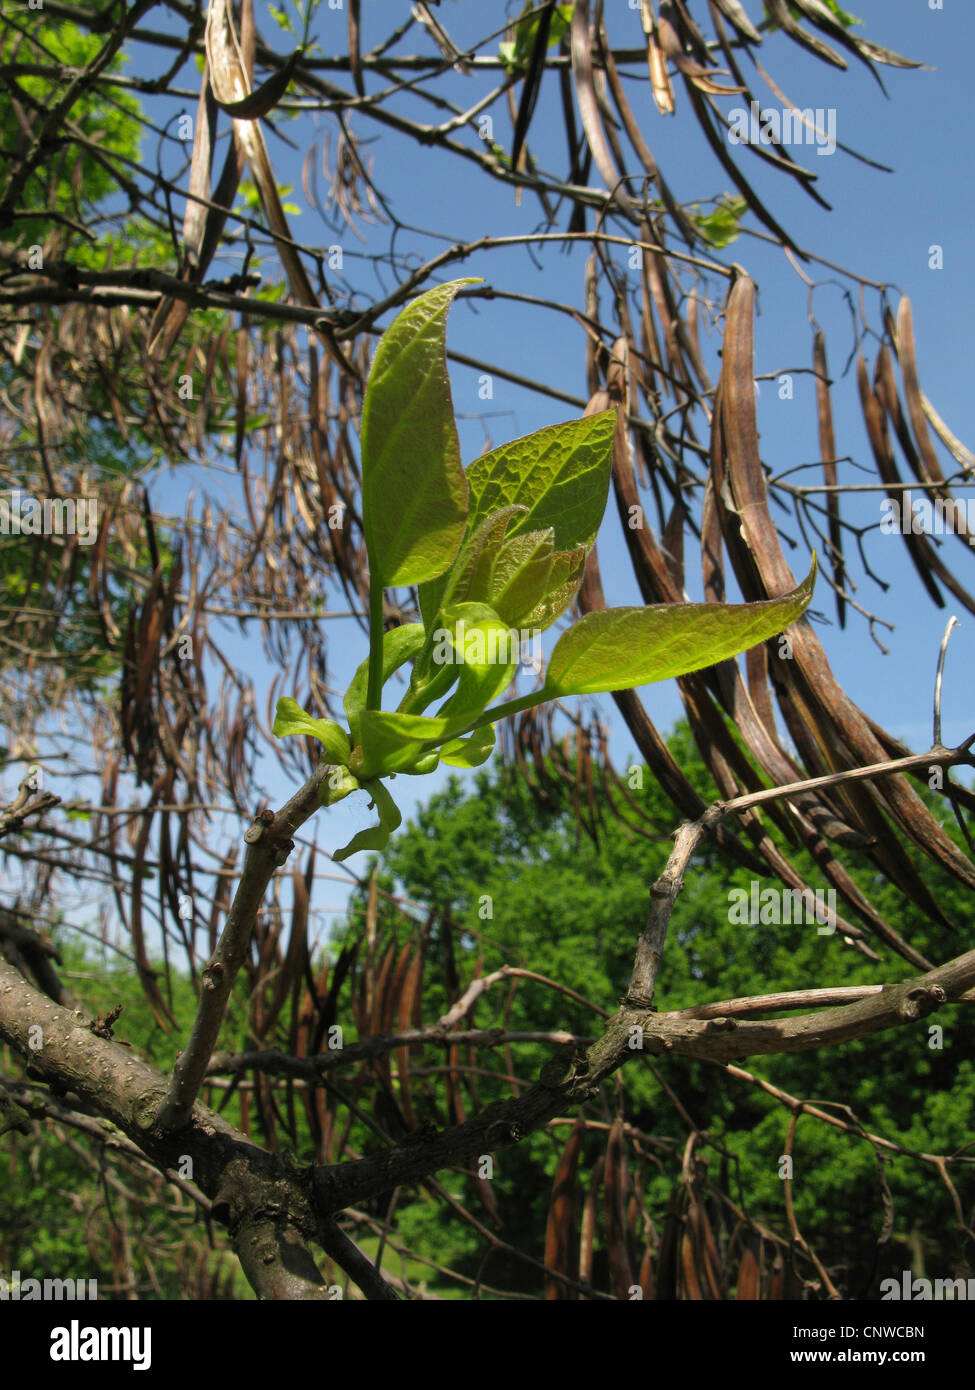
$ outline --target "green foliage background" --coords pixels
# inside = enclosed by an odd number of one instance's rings
[[[454,918],[488,934],[509,960],[557,980],[611,1011],[627,987],[635,941],[645,919],[649,885],[663,867],[669,847],[628,833],[625,824],[607,820],[598,849],[578,828],[569,808],[541,814],[517,774],[496,769],[476,775],[476,786],[454,780],[392,843],[384,858],[387,888],[398,882],[418,901],[449,905]],[[800,1230],[843,1284],[848,1297],[878,1297],[881,1278],[924,1262],[934,1277],[964,1276],[967,1267],[950,1195],[931,1165],[899,1155],[879,1163],[872,1144],[805,1116],[797,1123],[793,1196]],[[952,1154],[968,1144],[975,1088],[972,1055],[975,1027],[967,1008],[943,1011],[925,1023],[826,1050],[745,1061],[742,1066],[804,1101],[849,1108],[863,1127],[916,1152]],[[672,921],[656,998],[661,1010],[784,989],[847,985],[908,977],[918,972],[895,957],[877,967],[835,936],[820,936],[814,925],[744,927],[728,922],[729,889],[750,887],[750,876],[708,845],[694,859]],[[732,1192],[751,1216],[784,1231],[783,1187],[778,1172],[790,1114],[771,1098],[707,1064],[673,1057],[657,1070],[699,1129],[708,1132],[733,1160]],[[539,1183],[539,1166],[550,1173],[567,1134],[564,1129],[535,1136],[498,1157],[497,1198],[508,1233],[532,1232],[528,1248],[541,1259],[549,1187]],[[648,1185],[649,1207],[659,1224],[676,1176],[686,1127],[649,1066],[633,1061],[623,1072],[627,1120],[655,1136],[673,1141],[677,1155]],[[503,1016],[500,993],[478,1006],[477,1026],[597,1032],[593,1015],[560,993],[522,985],[510,1014]],[[855,874],[860,886],[919,949],[937,961],[958,948],[868,868]],[[939,902],[964,935],[969,911],[962,888],[918,861]],[[708,800],[714,795],[688,729],[681,726],[670,743],[676,758]],[[673,821],[673,810],[645,769],[642,790],[631,792],[662,825]],[[519,1074],[533,1079],[547,1054],[545,1047],[518,1046]],[[820,884],[815,864],[783,844],[808,883]],[[957,1168],[953,1173],[966,1214],[972,1210],[972,1189]],[[590,1166],[605,1148],[605,1136],[589,1136],[586,1153]],[[482,1102],[505,1095],[501,1085],[482,1085]],[[886,1186],[894,1222],[888,1239],[878,1246],[887,1219]],[[928,1045],[934,1023],[944,1030],[942,1048]],[[486,947],[484,969],[496,968],[501,958]],[[477,915],[485,894],[491,901],[492,919]],[[524,1280],[525,1268],[512,1265],[505,1277]],[[717,1177],[723,1161],[711,1153],[711,1175]],[[447,1003],[430,998],[431,1011]]]
[[[379,886],[448,912],[471,931],[455,945],[458,973],[466,985],[479,949],[485,973],[507,961],[552,978],[611,1011],[625,990],[651,883],[666,862],[667,836],[654,843],[607,817],[598,847],[580,831],[568,805],[540,812],[519,775],[495,765],[451,782],[396,836],[378,864]],[[873,1145],[805,1116],[798,1122],[793,1193],[799,1228],[849,1297],[878,1298],[881,1279],[909,1267],[930,1277],[968,1277],[951,1198],[931,1165],[901,1155],[883,1162],[883,1181]],[[974,1027],[968,1010],[956,1007],[929,1020],[834,1050],[746,1061],[741,1065],[802,1100],[841,1107],[836,1113],[916,1152],[951,1154],[966,1146],[975,1096]],[[672,922],[656,999],[661,1010],[780,989],[874,982],[879,970],[836,937],[819,936],[814,926],[744,927],[728,922],[729,889],[749,886],[749,875],[707,844],[691,864]],[[652,1067],[635,1057],[620,1076],[627,1121],[661,1141],[659,1170],[646,1178],[646,1208],[659,1229],[678,1174],[686,1127],[663,1083],[709,1139],[709,1172],[753,1218],[786,1231],[779,1165],[790,1115],[772,1098],[727,1076],[719,1067],[675,1057]],[[70,1276],[97,1270],[112,1215],[108,1192],[100,1218],[90,1218],[97,1180],[55,1134],[36,1142],[8,1134],[0,1194],[0,1264]],[[486,1242],[419,1189],[399,1193],[393,1242],[471,1278],[537,1296],[543,1286],[538,1270],[500,1251],[487,1255]],[[494,1193],[501,1237],[541,1261],[552,1174],[568,1133],[565,1126],[543,1131],[495,1155]],[[99,1010],[124,1003],[116,1033],[164,1068],[171,1062],[172,1043],[151,1019],[130,967],[109,969],[71,945],[65,962]],[[507,990],[492,990],[478,1002],[473,1026],[524,1030],[565,1029],[593,1037],[599,1019],[565,994],[523,981],[506,1012]],[[168,1297],[186,1296],[180,1245],[207,1242],[198,1220],[159,1207],[153,1218],[153,1268]],[[957,948],[866,870],[858,880],[918,947],[937,958]],[[450,1122],[438,1051],[429,1049],[412,1098],[418,1122]],[[478,1104],[511,1095],[501,1048],[482,1052]],[[431,1023],[449,1007],[435,939],[429,948],[422,1016]],[[679,727],[670,748],[705,796],[708,778],[686,727]],[[469,1174],[444,1173],[441,1184],[490,1226]],[[518,1077],[531,1082],[552,1050],[544,1044],[517,1044],[514,1049]],[[663,826],[674,820],[663,794],[644,768],[642,790],[631,791]],[[412,1260],[407,1271],[442,1297],[467,1298],[471,1292]],[[253,1001],[238,993],[226,1045],[246,1047]],[[964,896],[950,882],[929,880],[947,914],[965,931]],[[327,954],[360,936],[366,901],[357,895]],[[416,930],[416,918],[381,906],[379,926],[404,944]],[[605,1149],[606,1132],[592,1131],[583,1143],[582,1183]],[[363,1155],[382,1146],[370,1128],[355,1120],[348,1142]],[[190,1026],[193,992],[184,979],[172,1002],[178,1023]],[[297,1160],[316,1156],[299,1106]],[[386,1121],[389,1101],[366,1087],[364,1108]],[[338,1008],[346,1045],[356,1040],[347,992]],[[903,978],[917,972],[894,958],[879,967],[883,978]],[[963,1170],[952,1172],[966,1215],[973,1198]],[[596,1236],[596,1283],[605,1273],[600,1221]],[[944,1028],[943,1048],[929,1046],[931,1022]],[[232,1097],[224,1113],[239,1124],[239,1097]],[[608,1085],[604,1119],[613,1117],[614,1084]],[[388,1194],[367,1207],[381,1221]],[[878,1244],[887,1220],[886,1187],[892,1224],[888,1239]],[[813,865],[795,862],[817,884]],[[235,1281],[236,1297],[249,1296],[245,1284]]]

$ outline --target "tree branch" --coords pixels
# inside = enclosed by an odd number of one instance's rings
[[[258,816],[245,836],[247,846],[242,873],[221,937],[211,960],[202,972],[202,986],[196,1017],[187,1047],[177,1059],[167,1094],[156,1120],[161,1129],[178,1130],[188,1122],[217,1039],[233,983],[246,955],[255,918],[273,873],[284,864],[294,846],[293,835],[319,806],[319,790],[330,768],[322,764],[276,816],[269,812],[270,822]]]

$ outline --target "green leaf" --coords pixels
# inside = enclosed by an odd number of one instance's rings
[[[517,669],[520,645],[519,634],[493,614],[469,625],[461,617],[452,628],[455,655],[461,659],[458,689],[440,710],[440,716],[457,720],[464,717],[467,723],[479,714],[508,687]]]
[[[256,297],[266,302],[279,302],[284,296],[286,287],[283,282],[278,282],[280,283],[263,286],[257,290]]]
[[[461,768],[472,768],[480,766],[491,756],[495,746],[495,731],[493,726],[485,726],[477,731],[468,738],[453,740],[443,746],[440,752],[440,760],[451,766]]]
[[[383,686],[395,671],[408,660],[416,656],[421,649],[426,638],[423,624],[415,623],[401,625],[384,634],[382,652],[382,680]],[[359,667],[343,698],[344,708],[353,740],[358,742],[358,720],[366,704],[369,664],[367,659]]]
[[[546,630],[573,600],[583,577],[589,546],[585,544],[570,551],[552,552],[552,529],[542,532],[531,532],[514,536],[500,549],[489,584],[489,601],[506,623],[515,628]]]
[[[465,626],[470,627],[483,622],[500,621],[499,615],[490,605],[482,601],[469,601],[450,604],[442,609],[440,616],[443,627],[437,630],[452,637],[460,620]]]
[[[385,587],[418,583],[435,577],[448,569],[463,536],[467,511],[467,488],[461,463],[445,357],[446,314],[459,287],[476,281],[465,278],[425,292],[400,313],[380,341],[373,360],[364,401],[361,434],[363,520],[372,584]]]
[[[527,66],[534,44],[541,12],[533,0],[528,0],[522,15],[516,23],[513,41],[504,41],[499,44],[499,54],[509,69],[519,69]],[[554,7],[551,19],[547,46],[550,48],[558,44],[571,25],[573,4],[559,4]]]
[[[486,601],[489,591],[491,574],[507,528],[513,517],[527,515],[528,507],[509,505],[492,513],[473,528],[469,526],[469,538],[466,538],[449,572],[419,587],[419,595],[421,614],[427,627],[432,627],[440,608],[448,604],[470,601]]]
[[[505,151],[503,147],[491,140],[489,147],[496,160],[505,168],[511,168],[511,159],[509,154]]]
[[[363,789],[368,791],[379,813],[379,825],[358,832],[346,846],[334,853],[332,857],[335,862],[342,862],[353,854],[365,850],[381,850],[385,848],[391,836],[402,822],[402,815],[388,791],[379,780],[372,780],[365,783]]]
[[[361,781],[410,769],[431,743],[439,744],[459,733],[471,722],[469,718],[428,716],[386,711],[363,710],[359,723],[359,742],[349,761],[350,771]]]
[[[460,673],[464,654],[457,654],[455,639],[459,630],[472,628],[483,622],[500,622],[499,615],[487,603],[470,601],[444,606],[437,616],[437,625],[428,628],[428,646],[416,665],[410,691],[400,707],[411,713],[416,713],[447,692]],[[422,706],[417,703],[422,698]]]
[[[597,533],[606,504],[617,415],[616,408],[546,428],[492,450],[471,463],[466,474],[470,494],[469,535],[486,517],[511,504],[528,508],[512,529],[511,535],[552,528],[555,550],[591,545]]]
[[[351,744],[344,730],[334,721],[314,718],[306,712],[291,697],[281,697],[277,703],[276,714],[272,730],[274,735],[280,737],[291,735],[309,735],[318,739],[323,743],[328,761],[337,765],[347,765],[351,752]]]
[[[733,243],[740,235],[740,221],[747,208],[746,200],[740,197],[726,198],[711,214],[692,214],[691,219],[711,246],[720,249]]]
[[[319,804],[327,807],[335,804],[360,787],[359,781],[343,766],[337,766],[332,768],[319,789]]]
[[[523,618],[520,625],[525,629],[544,631],[569,607],[576,597],[584,575],[589,547],[579,547],[574,550],[555,553],[552,558],[552,565],[549,576],[547,593],[539,605]]]
[[[553,531],[550,527],[544,530],[533,531],[514,536],[504,544],[500,550],[491,576],[488,600],[503,621],[513,626],[519,626],[523,618],[538,606],[548,591],[553,558]]]
[[[801,586],[781,598],[742,605],[710,604],[663,605],[614,609],[588,614],[560,638],[551,656],[542,698],[581,694],[594,694],[629,688],[693,672],[731,657],[777,634],[797,620],[808,606],[816,578],[815,553],[809,575]]]
[[[424,776],[432,773],[438,765],[440,760],[440,754],[438,750],[431,750],[419,758],[409,768],[403,769],[406,775]]]
[[[847,28],[857,25],[862,25],[863,21],[842,9],[836,0],[825,0],[825,3],[843,26]]]
[[[553,553],[550,582],[532,595],[529,607],[506,605],[505,621],[520,623],[530,610],[535,613],[534,626],[548,626],[571,602],[578,587],[568,588],[570,575],[582,575],[577,550],[591,546],[602,518],[610,477],[616,409],[547,428],[495,449],[473,462],[466,473],[470,494],[470,510],[465,538],[450,572],[420,587],[420,606],[425,623],[431,627],[441,606],[458,601],[486,601],[495,606],[498,590],[492,579],[502,548],[510,559],[514,540],[534,531],[551,531]],[[524,575],[519,593],[530,586],[530,574]],[[511,583],[510,568],[505,561],[505,583]],[[552,603],[542,602],[551,594]]]
[[[458,678],[460,667],[451,662],[445,663],[427,661],[421,673],[419,663],[415,666],[410,686],[398,708],[398,712],[420,714],[437,700],[447,695],[451,687]]]

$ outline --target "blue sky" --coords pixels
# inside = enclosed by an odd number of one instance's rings
[[[861,0],[851,6],[864,25],[857,31],[929,66],[930,72],[880,68],[889,100],[866,68],[852,60],[847,73],[828,68],[778,34],[765,42],[760,59],[794,104],[835,111],[837,138],[895,171],[883,174],[838,151],[822,156],[809,146],[792,149],[796,158],[818,175],[818,190],[834,207],[825,212],[788,180],[751,158],[745,167],[756,190],[801,246],[874,280],[892,283],[891,308],[904,291],[912,301],[922,387],[956,436],[971,446],[975,433],[971,364],[973,280],[968,264],[975,211],[969,69],[975,41],[973,6],[953,0],[934,10],[926,0]],[[845,633],[837,629],[831,592],[821,583],[815,602],[826,620],[818,629],[835,672],[851,696],[874,718],[918,749],[930,743],[934,670],[942,631],[950,612],[962,620],[949,651],[944,697],[945,739],[956,742],[971,732],[968,696],[975,653],[975,621],[949,596],[945,610],[935,609],[916,578],[900,539],[872,533],[866,544],[872,566],[891,586],[886,593],[857,571],[858,599],[896,627],[884,637],[886,656],[872,642],[865,622],[851,612]],[[534,232],[539,229],[540,205],[528,192],[517,206],[513,191],[456,157],[423,154],[412,142],[357,115],[351,127],[368,141],[377,184],[404,222],[439,230],[444,240],[402,233],[397,248],[426,259],[450,241]],[[449,348],[533,376],[583,399],[586,395],[582,331],[536,308],[496,301],[456,303],[449,320]],[[714,258],[743,265],[759,285],[755,372],[782,372],[811,365],[810,293],[782,252],[748,233]],[[678,200],[704,202],[735,190],[705,143],[678,83],[676,117],[659,116],[645,83],[627,85],[642,130]],[[493,443],[572,416],[572,409],[495,378],[491,402],[479,400],[477,372],[457,365],[450,371],[465,462]],[[852,371],[841,374],[854,346],[845,282],[814,262],[806,271],[819,283],[811,302],[827,338],[838,454],[871,463]],[[444,276],[479,275],[496,288],[583,305],[584,246],[568,250],[553,245],[529,254],[524,247],[474,255]],[[763,383],[758,411],[763,458],[778,472],[818,458],[813,378],[795,374],[793,400],[781,400],[773,382]],[[337,238],[304,199],[297,154],[269,133],[268,144],[279,180],[295,185],[289,199],[303,210],[292,222],[298,240],[328,246]],[[539,165],[559,173],[566,168],[556,79],[547,75],[528,144]],[[448,0],[437,11],[458,43],[473,41],[521,7]],[[613,507],[601,537],[600,560],[609,602],[637,602]],[[331,811],[316,836],[330,850],[373,819],[359,793]],[[361,225],[367,244],[342,234],[346,275],[365,296],[378,288],[360,254],[386,242],[386,231]],[[330,639],[336,685],[343,685],[365,653],[358,629],[349,622]],[[407,3],[363,3],[364,51],[409,12]],[[666,731],[682,711],[673,681],[645,690],[648,713]],[[610,34],[616,44],[640,43],[639,15],[621,0],[606,3]],[[313,32],[327,54],[344,51],[346,15],[322,6]],[[438,776],[421,780],[399,778],[393,787],[405,813],[440,783]],[[955,538],[946,538],[945,557],[969,588],[975,587],[975,563]],[[624,761],[633,745],[606,696],[616,758]],[[880,497],[842,505],[861,524],[879,519]],[[266,769],[272,804],[288,791],[273,763]],[[259,15],[265,37],[285,52],[290,40]],[[471,81],[450,77],[458,101],[473,102]],[[416,119],[440,119],[415,98],[403,110]],[[510,148],[511,127],[496,116],[494,139]],[[317,905],[336,909],[344,897],[337,884]],[[868,291],[868,321],[879,325],[879,296]],[[779,104],[747,63],[755,89],[771,105]],[[931,246],[942,247],[943,269],[928,268]],[[230,657],[248,663],[244,645],[231,638]],[[853,465],[841,465],[840,480],[877,481],[857,476]],[[167,504],[186,485],[171,478],[165,492]],[[285,127],[289,135],[310,130],[308,117]],[[804,550],[793,559],[798,578],[808,567]],[[711,336],[709,365],[716,367],[719,338]],[[217,498],[225,489],[211,474],[206,486]],[[183,86],[198,85],[195,69],[185,68]],[[317,140],[333,122],[317,117]],[[753,19],[760,17],[757,0],[745,0]],[[875,340],[866,346],[872,368]],[[367,73],[367,91],[379,81]]]
[[[975,438],[969,354],[973,284],[968,262],[975,208],[967,65],[975,29],[971,7],[949,2],[947,11],[934,11],[919,0],[875,0],[855,7],[865,34],[936,69],[918,72],[881,68],[889,100],[863,65],[835,72],[778,35],[767,41],[763,62],[794,102],[836,110],[837,137],[895,172],[874,171],[839,151],[830,157],[799,147],[794,155],[819,175],[818,189],[833,205],[832,213],[821,209],[787,180],[751,160],[749,178],[801,245],[876,281],[888,281],[911,297],[923,388],[959,439]],[[867,553],[892,588],[886,596],[867,579],[858,592],[865,604],[896,625],[884,658],[852,614],[844,634],[835,625],[822,633],[831,659],[851,694],[894,731],[916,742],[929,735],[931,678],[944,621],[916,580],[899,539],[874,536]],[[539,204],[527,194],[516,207],[513,192],[460,159],[427,161],[447,183],[429,183],[414,146],[393,133],[380,132],[372,146],[378,182],[404,221],[440,227],[453,240],[530,232],[538,228]],[[533,376],[585,399],[582,334],[568,325],[557,339],[544,311],[496,301],[475,307],[460,302],[451,313],[449,345],[454,350]],[[810,366],[807,290],[781,252],[746,234],[721,256],[742,263],[759,285],[756,360],[758,374]],[[644,86],[633,97],[645,96],[643,130],[678,199],[704,201],[729,189],[727,177],[704,144],[679,89],[677,117],[659,117]],[[475,255],[449,274],[480,274],[493,286],[581,305],[584,246],[567,251],[551,245],[530,255],[524,248]],[[495,411],[495,418],[460,422],[466,460],[484,449],[486,427],[495,443],[573,413],[496,377],[492,402],[479,401],[477,373],[459,366],[452,370],[457,413]],[[815,293],[814,310],[827,335],[838,451],[867,461],[869,455],[852,373],[839,377],[853,344],[848,310],[838,285],[823,284]],[[813,379],[794,376],[794,400],[780,400],[773,382],[763,386],[759,404],[763,456],[776,472],[818,457]],[[975,651],[963,612],[962,627],[953,637],[945,696],[946,736],[967,734],[961,678]],[[554,79],[549,78],[528,141],[540,164],[560,169],[563,157]],[[612,516],[601,546],[604,577],[616,602],[634,600]],[[484,33],[486,6],[443,5],[443,19],[459,42]],[[651,712],[665,725],[680,711],[675,685],[646,692]],[[627,19],[637,43],[638,15],[610,15],[611,31],[623,43]],[[377,38],[393,6],[365,6],[368,44],[370,15]],[[943,246],[944,269],[928,269],[931,245]],[[975,568],[962,553],[958,567],[962,580],[975,581]],[[879,519],[879,497],[864,505],[863,520]],[[415,238],[419,252],[432,255],[436,242]],[[870,318],[877,324],[879,296],[869,294]],[[376,129],[360,118],[353,128],[374,137]],[[819,595],[830,620],[833,605],[824,586]],[[832,272],[813,265],[811,275],[826,282]],[[511,134],[496,126],[495,136],[503,143]],[[303,203],[297,178],[293,200]],[[840,478],[855,479],[849,465]]]

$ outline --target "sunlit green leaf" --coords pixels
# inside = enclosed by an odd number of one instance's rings
[[[282,9],[272,4],[268,4],[268,10],[272,16],[281,28],[289,32],[294,32],[292,21],[286,12]]]
[[[836,0],[823,0],[826,5],[844,27],[848,28],[857,25],[862,25],[863,21],[859,18],[842,9]]]
[[[305,712],[292,697],[281,697],[277,703],[276,714],[272,730],[274,735],[280,737],[291,735],[309,735],[323,742],[326,758],[333,763],[343,765],[347,764],[351,751],[351,745],[348,737],[339,725],[331,720],[314,718]]]
[[[455,652],[455,640],[460,630],[474,628],[479,623],[500,621],[494,609],[482,602],[465,602],[449,605],[441,610],[436,619],[437,626],[429,628],[429,644],[415,666],[410,690],[401,704],[402,712],[419,713],[435,700],[445,696],[460,674],[463,655]]]
[[[490,581],[489,603],[506,623],[515,626],[539,604],[548,591],[553,555],[553,531],[551,527],[544,530],[527,532],[510,538],[500,549]]]
[[[379,851],[385,848],[391,836],[402,822],[402,815],[385,786],[378,779],[363,783],[363,789],[368,791],[375,805],[379,815],[379,825],[358,832],[346,846],[332,854],[333,861],[342,862],[353,854],[365,850]]]
[[[815,555],[808,578],[793,592],[775,600],[739,605],[713,604],[660,605],[605,610],[588,614],[560,638],[551,656],[543,694],[545,699],[563,695],[592,694],[630,688],[699,670],[745,650],[777,634],[801,617],[811,599],[816,573]]]
[[[319,792],[319,803],[323,806],[332,806],[359,788],[360,783],[344,766],[332,768],[322,783]]]
[[[441,606],[468,601],[487,601],[492,570],[507,529],[513,518],[526,515],[528,508],[509,504],[486,517],[475,527],[469,531],[453,564],[447,574],[438,577],[419,587],[421,613],[428,628],[433,623]]]
[[[585,571],[588,547],[579,547],[574,550],[555,553],[552,558],[552,565],[549,575],[547,592],[538,606],[520,620],[520,626],[527,630],[545,631],[573,602],[578,592]]]
[[[479,714],[508,687],[517,669],[519,657],[519,634],[496,616],[491,616],[469,625],[461,617],[453,629],[455,654],[462,660],[457,690],[441,709],[440,716],[455,719],[467,714],[472,718]]]
[[[436,769],[440,760],[440,752],[435,749],[429,751],[416,760],[411,766],[403,770],[406,775],[419,776],[428,775]]]
[[[593,543],[604,511],[609,484],[617,413],[616,408],[543,429],[492,450],[471,463],[466,473],[470,496],[469,535],[485,518],[512,503],[528,509],[511,528],[511,535],[551,528],[556,551]]]
[[[719,249],[732,244],[740,234],[740,222],[747,209],[746,199],[739,197],[726,198],[711,214],[691,214],[691,219],[710,245]]]
[[[474,281],[465,278],[430,290],[409,304],[384,334],[374,355],[364,402],[361,433],[363,519],[372,583],[387,586],[413,584],[436,577],[450,566],[464,533],[467,510],[467,487],[461,463],[445,357],[446,316],[457,289]]]
[[[539,7],[533,0],[528,0],[522,15],[516,23],[513,41],[502,41],[499,45],[499,54],[509,69],[520,69],[527,66],[533,48],[541,14]],[[554,7],[550,23],[547,46],[551,48],[559,43],[571,25],[573,4],[559,4]]]
[[[445,764],[460,768],[472,768],[480,766],[491,756],[495,746],[495,730],[492,724],[478,730],[468,738],[453,740],[444,745],[440,752],[440,758]]]
[[[469,719],[419,715],[388,711],[364,710],[359,719],[359,740],[349,763],[350,770],[360,781],[409,769],[430,743],[440,743],[460,732],[470,723]]]

